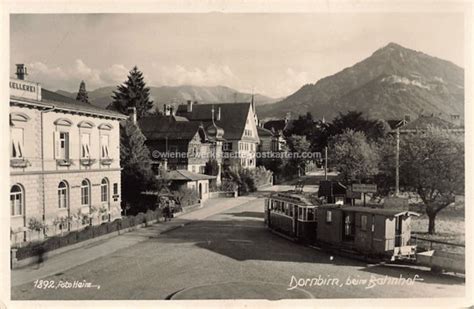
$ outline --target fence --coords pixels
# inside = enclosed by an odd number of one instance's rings
[[[144,224],[151,223],[158,220],[162,217],[161,209],[157,209],[154,211],[150,210],[145,213],[139,213],[135,216],[129,216],[118,219],[112,222],[103,223],[100,225],[92,226],[88,226],[79,231],[72,231],[62,236],[57,235],[46,239],[45,241],[31,243],[23,247],[12,249],[12,264],[16,261],[20,261],[37,255],[40,248],[44,252],[56,250],[64,247],[69,246],[91,239],[115,232],[119,232],[125,229],[134,228]]]
[[[419,249],[418,251],[423,250],[442,250],[447,252],[464,253],[465,251],[465,246],[464,244],[460,244],[442,241],[434,240],[426,238],[419,237],[416,235],[411,237],[411,240],[417,245]]]

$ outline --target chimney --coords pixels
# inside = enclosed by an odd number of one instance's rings
[[[170,105],[166,104],[164,104],[163,107],[164,111],[164,115],[166,116],[170,116],[171,114],[171,109]]]
[[[137,116],[136,107],[129,107],[128,110],[129,115],[129,119],[135,124],[137,123]]]
[[[23,64],[16,64],[17,70],[15,74],[19,80],[24,80],[26,75],[28,75],[26,66]]]
[[[192,100],[187,100],[187,111],[188,113],[192,112],[193,104]]]
[[[221,119],[221,107],[218,107],[217,116],[216,117],[216,121],[220,121]]]

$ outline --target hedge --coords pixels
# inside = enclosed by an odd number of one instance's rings
[[[37,242],[31,243],[24,247],[17,248],[16,257],[19,261],[20,260],[37,255],[41,245],[45,252],[54,250],[83,241],[97,237],[123,229],[133,227],[139,224],[145,223],[153,220],[158,219],[162,216],[160,208],[155,210],[156,211],[149,210],[145,213],[139,213],[135,216],[129,216],[118,219],[112,222],[103,223],[95,226],[86,226],[83,230],[77,231],[72,231],[67,234],[62,236],[58,235],[48,238],[42,242]]]

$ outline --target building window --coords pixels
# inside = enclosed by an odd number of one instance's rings
[[[103,178],[101,182],[101,202],[106,203],[109,201],[109,183],[107,179],[108,178]]]
[[[327,223],[331,223],[332,221],[332,211],[328,210],[326,212],[326,221]]]
[[[90,158],[90,134],[86,133],[82,133],[84,134],[81,134],[81,158],[86,159]]]
[[[58,205],[60,209],[63,209],[68,208],[68,184],[63,181],[62,180],[59,184],[58,189]]]
[[[11,216],[19,216],[23,214],[23,192],[22,188],[18,185],[15,185],[11,187],[10,195],[11,209]]]
[[[89,206],[90,204],[90,182],[86,179],[84,179],[81,184],[81,205],[84,206]]]
[[[109,136],[107,135],[102,135],[100,136],[101,148],[101,158],[104,159],[110,158],[109,155]]]
[[[361,215],[361,229],[362,231],[366,231],[367,229],[367,216],[365,215]]]
[[[114,195],[118,195],[118,183],[114,183],[113,186],[113,193]]]
[[[226,151],[231,151],[232,149],[232,143],[230,142],[225,142],[223,145],[223,150]]]
[[[67,132],[55,132],[55,154],[57,159],[69,159],[69,133]]]
[[[24,146],[23,139],[23,129],[19,128],[12,128],[11,131],[11,143],[12,141],[11,156],[13,158],[23,158],[23,144]]]

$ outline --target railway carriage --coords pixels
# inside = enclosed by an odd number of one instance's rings
[[[265,222],[270,229],[298,241],[347,252],[351,252],[355,255],[388,259],[414,258],[416,251],[416,245],[411,243],[411,231],[410,227],[411,217],[419,214],[406,210],[348,206],[330,204],[322,205],[319,200],[308,194],[290,191],[271,195],[265,202]]]

